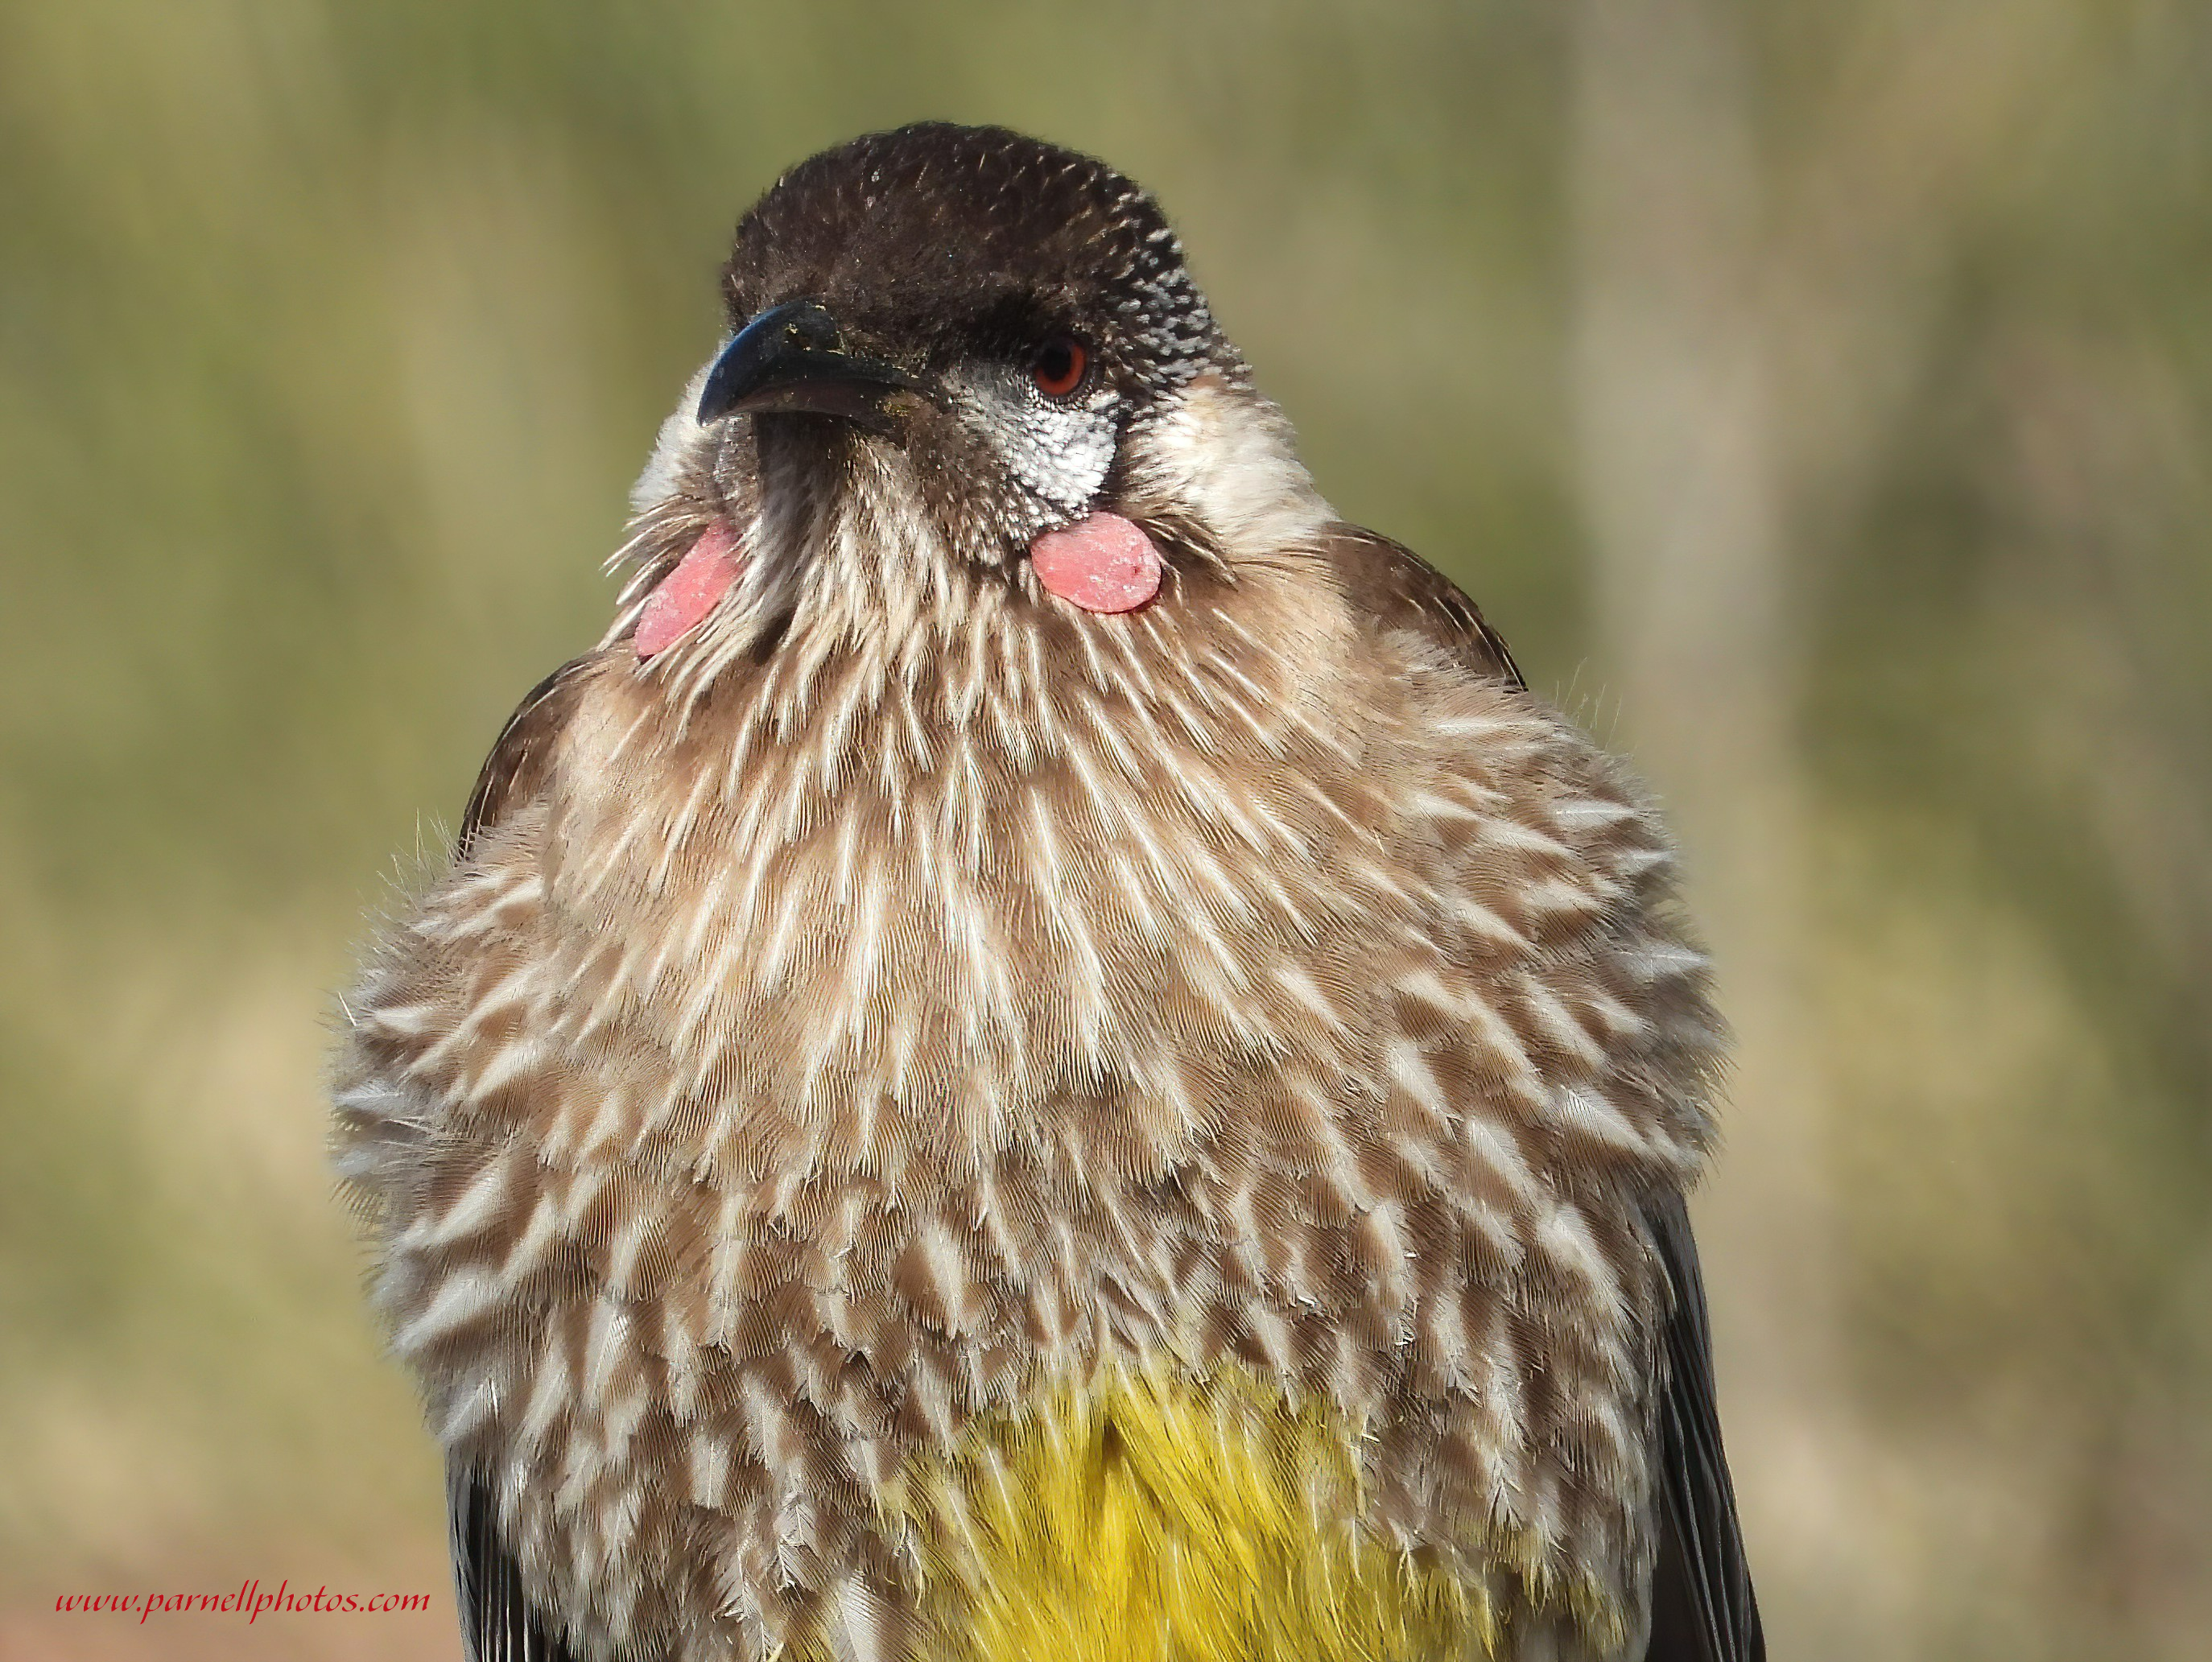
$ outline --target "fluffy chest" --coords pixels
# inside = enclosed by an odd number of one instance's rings
[[[1000,678],[963,709],[955,679],[915,704],[884,675],[811,688],[804,721],[721,722],[703,705],[675,732],[616,695],[572,723],[555,784],[422,904],[357,1000],[358,1165],[387,1205],[383,1300],[455,1453],[499,1473],[538,1572],[585,1608],[613,1532],[659,1538],[696,1510],[725,1521],[724,1575],[757,1635],[802,1631],[854,1576],[905,1609],[928,1535],[887,1519],[886,1495],[1042,1390],[1121,1367],[1226,1368],[1352,1430],[1358,1530],[1439,1552],[1457,1587],[1575,1586],[1602,1609],[1626,1609],[1638,1572],[1656,1288],[1632,1196],[1687,1164],[1699,1132],[1697,962],[1650,913],[1665,859],[1650,822],[1559,724],[1498,689],[1443,680],[1419,725],[1319,731],[1237,683],[1150,689],[1140,717],[1115,680]],[[657,1630],[671,1612],[616,1611],[610,1633]]]
[[[748,1110],[717,1144],[689,1152],[746,1173],[848,1163],[865,1147],[873,1174],[971,1164],[1035,1131],[1054,1102],[1121,1097],[1195,1116],[1194,1072],[1344,1069],[1378,1022],[1378,974],[1437,957],[1428,902],[1441,852],[1407,839],[1400,752],[1368,732],[1322,730],[1224,656],[1213,672],[1133,685],[1128,666],[1073,653],[1056,661],[1032,639],[975,646],[976,676],[902,681],[896,666],[849,660],[823,666],[800,688],[690,710],[680,731],[612,697],[596,719],[578,721],[537,842],[544,900],[536,972],[562,992],[550,1030],[570,1052],[645,1062],[672,1116],[702,1089]]]

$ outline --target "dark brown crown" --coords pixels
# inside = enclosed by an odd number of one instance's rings
[[[927,123],[856,138],[789,170],[741,221],[722,284],[733,327],[768,306],[804,296],[822,300],[884,351],[940,365],[963,352],[1020,345],[1056,328],[1083,333],[1121,376],[1159,390],[1212,367],[1241,377],[1243,365],[1224,338],[1186,267],[1180,242],[1152,197],[1103,162],[1003,129]]]

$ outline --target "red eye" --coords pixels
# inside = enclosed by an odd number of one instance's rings
[[[1079,343],[1064,336],[1049,342],[1039,353],[1032,367],[1033,378],[1038,389],[1048,397],[1064,398],[1076,391],[1084,379],[1088,362],[1087,349]]]

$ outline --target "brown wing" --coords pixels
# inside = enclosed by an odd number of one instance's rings
[[[498,824],[514,802],[526,798],[540,786],[552,748],[573,713],[585,671],[598,661],[596,652],[571,660],[542,680],[526,696],[506,724],[482,768],[465,812],[456,846],[456,860],[469,859],[480,836]]]
[[[1389,538],[1348,524],[1335,527],[1323,546],[1344,590],[1355,604],[1384,627],[1411,630],[1465,658],[1482,672],[1522,688],[1527,684],[1503,639],[1462,591],[1418,555]]]
[[[1653,1623],[1644,1662],[1765,1662],[1765,1646],[1720,1432],[1703,1283],[1686,1210],[1679,1196],[1668,1196],[1646,1209],[1673,1298],[1666,1330],[1666,1370],[1660,1416],[1658,1556],[1653,1586]],[[1347,596],[1381,626],[1412,630],[1516,688],[1527,684],[1504,642],[1457,586],[1401,545],[1370,531],[1346,525],[1325,545]]]

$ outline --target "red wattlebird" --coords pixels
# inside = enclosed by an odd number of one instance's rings
[[[528,697],[487,761],[449,869],[382,932],[350,1012],[337,1094],[341,1162],[372,1215],[378,1301],[447,1454],[466,1639],[476,1659],[1258,1662],[1764,1655],[1715,1412],[1703,1295],[1682,1201],[1707,1155],[1721,1031],[1674,902],[1668,840],[1639,788],[1523,682],[1474,605],[1409,552],[1333,514],[1196,286],[1153,200],[1103,165],[1005,131],[929,124],[860,140],[794,168],[744,219],[723,281],[732,337],[684,393],[636,490],[631,579],[609,633]]]

